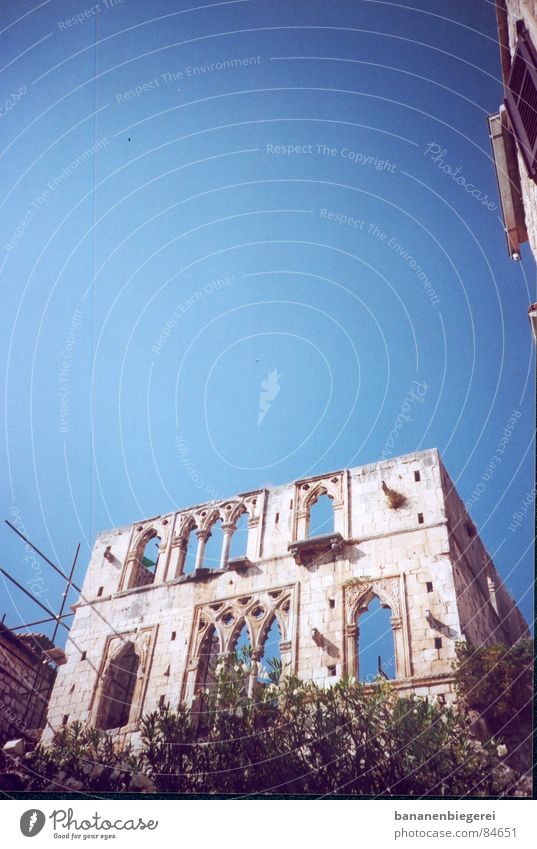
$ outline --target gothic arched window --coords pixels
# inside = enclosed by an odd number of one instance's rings
[[[118,655],[109,661],[104,677],[104,684],[98,710],[97,727],[103,730],[108,730],[122,727],[128,724],[131,713],[134,693],[139,665],[139,658],[133,644],[129,643]]]

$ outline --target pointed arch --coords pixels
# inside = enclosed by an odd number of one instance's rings
[[[198,545],[197,528],[196,524],[192,521],[185,530],[181,543],[183,547],[183,553],[181,569],[181,574],[192,574],[195,569]]]
[[[206,523],[205,530],[207,535],[203,555],[203,567],[212,570],[217,570],[220,566],[223,538],[222,519],[218,511],[215,511],[210,522]]]
[[[388,605],[382,602],[377,594],[372,593],[368,598],[367,605],[358,611],[356,644],[358,676],[360,680],[369,683],[379,676],[389,679],[395,678],[396,673],[395,643],[392,625],[392,612]]]
[[[258,643],[259,649],[261,653],[260,658],[260,662],[263,674],[257,678],[262,684],[274,683],[278,683],[281,675],[282,669],[281,643],[283,639],[283,635],[278,618],[274,613],[260,632]]]
[[[317,496],[310,504],[308,509],[307,530],[308,538],[334,533],[334,518],[333,499],[322,486]]]
[[[229,555],[229,559],[237,558],[246,555],[248,547],[249,519],[247,511],[245,509],[235,518],[235,528],[232,534]]]
[[[128,725],[133,711],[133,700],[140,664],[140,658],[133,642],[121,647],[110,659],[105,670],[102,688],[96,718],[96,727],[102,730],[110,730]]]

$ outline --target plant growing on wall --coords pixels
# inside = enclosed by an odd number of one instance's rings
[[[387,498],[390,508],[396,510],[403,506],[407,500],[405,495],[395,490],[388,487],[384,481],[382,481],[382,489]]]

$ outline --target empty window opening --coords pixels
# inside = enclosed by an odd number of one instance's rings
[[[97,597],[101,597],[103,593],[104,589],[104,588],[102,585],[100,588],[99,586],[97,593]]]
[[[203,567],[212,570],[218,570],[220,566],[220,560],[221,556],[223,539],[222,524],[222,519],[217,519],[210,528],[210,534],[207,539],[204,551]]]
[[[164,713],[165,707],[165,695],[160,695],[158,705],[159,710]]]
[[[377,596],[373,596],[366,610],[361,613],[358,620],[357,664],[359,680],[370,683],[379,677],[390,679],[395,678],[396,670],[395,650],[391,618],[391,610],[382,604]]]
[[[420,524],[424,523],[424,518],[423,513],[418,513],[417,517],[418,521]]]
[[[428,593],[432,592],[433,590],[433,584],[431,581],[427,581],[426,584],[426,588]]]
[[[421,479],[420,472],[418,471],[414,471],[414,478],[415,482],[419,482]]]
[[[145,543],[142,543],[143,548],[138,550],[138,561],[135,569],[131,576],[129,588],[144,586],[154,582],[159,552],[159,546],[161,542],[161,538],[153,531],[153,535],[145,538]]]
[[[65,714],[67,715],[63,715],[62,724],[63,726],[67,725],[69,719],[69,715]]]
[[[261,666],[258,681],[264,685],[268,685],[272,683],[278,684],[282,673],[282,666],[280,645],[281,643],[281,629],[275,616],[264,639],[262,656],[260,660]]]
[[[279,513],[276,513],[275,516],[275,524],[278,524],[279,522]]]
[[[333,533],[334,531],[334,518],[332,501],[327,494],[323,494],[310,506],[309,517],[309,528],[308,537],[315,537]]]
[[[191,574],[194,572],[197,554],[198,544],[198,539],[196,533],[196,528],[192,528],[189,533],[186,543],[186,551],[182,570],[183,574]]]
[[[442,647],[442,639],[438,637],[437,636],[434,640],[434,643],[435,649],[441,649]]]
[[[75,686],[76,685],[72,684],[69,690],[69,694],[72,694],[75,688]]]
[[[87,655],[86,650],[85,650],[81,652],[81,655],[80,660],[83,661],[86,659]]]
[[[336,608],[335,607],[335,600],[334,598],[330,598],[329,601],[329,607],[332,609]]]
[[[104,731],[125,726],[129,721],[139,665],[139,659],[133,644],[129,643],[123,650],[120,655],[109,662],[105,675],[105,681],[99,707],[97,727]]]
[[[336,676],[336,665],[329,665],[327,668],[329,677],[333,677]]]
[[[171,634],[171,641],[174,641],[176,638],[176,631],[172,631]]]
[[[245,511],[236,522],[236,529],[233,533],[231,540],[229,558],[230,559],[246,556],[248,539],[248,515]]]
[[[198,670],[198,679],[197,684],[202,689],[211,689],[214,687],[216,678],[216,668],[220,655],[220,644],[217,632],[214,627],[211,627],[206,636],[201,646]]]
[[[291,510],[293,507],[293,501],[291,498],[289,506]]]
[[[245,622],[235,641],[233,650],[235,655],[249,668],[251,662],[252,648],[249,632]],[[235,658],[233,656],[231,660],[232,662]]]
[[[487,582],[489,594],[489,599],[492,606],[495,612],[499,615],[498,603],[495,583],[491,577],[487,575]]]

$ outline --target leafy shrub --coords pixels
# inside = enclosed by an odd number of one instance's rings
[[[420,696],[398,696],[389,682],[379,680],[369,687],[347,678],[326,689],[286,674],[280,678],[281,668],[272,669],[263,684],[256,679],[253,697],[247,693],[252,680],[251,658],[244,656],[218,668],[216,679],[191,709],[181,705],[175,713],[167,710],[146,715],[142,720],[139,746],[119,746],[110,734],[74,723],[60,730],[51,748],[38,747],[24,763],[28,790],[96,790],[114,792],[135,791],[242,795],[303,794],[317,796],[328,794],[380,796],[467,795],[499,795],[512,792],[516,775],[501,763],[494,743],[481,743],[471,736],[469,725],[463,714]]]

